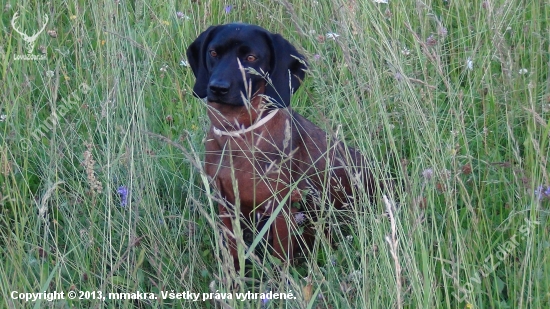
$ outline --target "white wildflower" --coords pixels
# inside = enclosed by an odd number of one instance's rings
[[[473,60],[469,57],[468,56],[466,63],[466,68],[469,70],[473,70]]]
[[[341,35],[339,35],[335,33],[330,32],[326,34],[326,38],[329,39],[337,40],[335,39],[340,36]]]
[[[191,18],[183,13],[184,12],[179,11],[177,12],[176,13],[176,17],[179,19],[189,20]]]
[[[434,171],[433,170],[432,168],[427,168],[429,169],[424,170],[422,173],[423,178],[427,180],[431,180],[433,176]]]

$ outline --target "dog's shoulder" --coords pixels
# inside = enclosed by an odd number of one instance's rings
[[[311,121],[299,113],[293,110],[290,111],[291,117],[294,128],[300,132],[310,133],[306,135],[313,137],[314,138],[321,138],[326,139],[327,133]]]

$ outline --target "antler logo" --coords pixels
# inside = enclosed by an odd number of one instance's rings
[[[47,15],[45,13],[44,17],[45,21],[43,27],[37,32],[31,36],[30,36],[16,28],[15,22],[19,17],[19,16],[18,12],[16,12],[13,17],[11,21],[11,24],[14,30],[22,36],[24,41],[25,41],[27,46],[26,45],[27,53],[31,54],[34,48],[37,37],[44,31],[47,24],[49,20]]]

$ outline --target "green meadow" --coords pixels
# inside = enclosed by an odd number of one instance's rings
[[[342,0],[128,1],[24,1],[2,0],[0,5],[0,308],[490,308],[550,308],[550,241],[548,225],[550,206],[549,138],[550,134],[550,3],[546,0],[403,1]],[[204,103],[191,94],[195,79],[185,56],[186,49],[207,26],[238,21],[255,24],[286,37],[307,59],[309,66],[305,81],[293,98],[292,107],[323,129],[361,151],[369,160],[369,167],[378,178],[393,178],[394,188],[340,216],[329,209],[317,225],[318,236],[310,254],[291,266],[266,254],[250,254],[248,269],[235,272],[223,242],[212,186],[203,172],[204,140],[209,124]],[[331,240],[323,232],[330,228]]]

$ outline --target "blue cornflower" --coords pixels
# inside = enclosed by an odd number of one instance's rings
[[[261,301],[262,307],[264,307],[264,308],[268,305],[269,301],[269,298],[265,297],[266,298],[262,298]]]
[[[294,217],[296,222],[299,226],[304,224],[306,220],[307,219],[305,214],[301,212],[298,212],[294,214]]]
[[[537,200],[541,200],[545,198],[550,198],[550,186],[546,186],[542,185],[535,189],[535,192],[534,192],[537,199]]]
[[[121,200],[121,204],[120,202],[121,207],[126,207],[128,199],[128,188],[125,186],[121,186],[117,189],[117,192],[120,196]]]
[[[542,198],[542,194],[543,186],[539,186],[534,192],[537,199],[537,200],[541,200]]]

